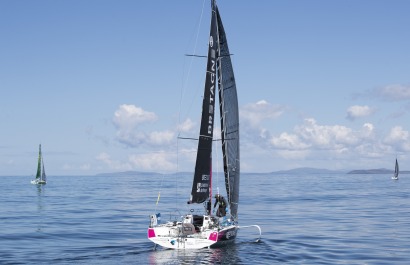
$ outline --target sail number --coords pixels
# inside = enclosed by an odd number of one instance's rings
[[[197,191],[195,192],[200,192],[200,193],[204,192],[208,192],[209,188],[209,185],[210,175],[202,175],[202,181],[205,181],[205,183],[203,182],[198,182],[197,185]]]

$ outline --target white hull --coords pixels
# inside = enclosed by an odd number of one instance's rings
[[[46,181],[42,180],[34,179],[36,180],[31,180],[31,184],[37,185],[38,184],[46,184]]]
[[[236,237],[238,226],[227,223],[223,225],[218,224],[218,220],[209,216],[195,216],[196,222],[198,222],[198,218],[203,218],[202,223],[198,224],[192,221],[195,218],[191,215],[186,215],[183,222],[168,222],[164,224],[156,224],[156,219],[153,223],[153,216],[151,216],[151,221],[152,225],[148,228],[147,235],[149,240],[165,248],[174,249],[199,249],[204,248],[217,247],[231,243]]]

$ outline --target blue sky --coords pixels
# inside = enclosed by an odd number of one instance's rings
[[[197,137],[206,61],[183,56],[190,53],[206,54],[210,4],[208,0],[152,1],[67,1],[20,1],[2,0],[0,6],[0,175],[35,175],[38,144],[42,143],[47,175],[72,175],[131,170],[169,172],[194,170],[196,141],[176,141],[177,136]],[[332,169],[393,168],[396,155],[403,170],[410,161],[410,37],[408,33],[410,1],[398,0],[327,1],[323,0],[299,1],[237,1],[219,0],[218,4],[228,37],[236,78],[239,98],[241,133],[241,166],[243,172],[266,172],[302,167],[314,167]]]

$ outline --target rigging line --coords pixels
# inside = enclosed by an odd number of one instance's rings
[[[176,148],[177,154],[177,162],[176,169],[175,180],[176,184],[175,193],[175,208],[177,211],[177,205],[178,199],[177,201],[178,195],[178,180],[179,164],[179,138],[178,136],[176,145],[177,144]],[[178,131],[178,135],[179,137],[179,132]]]
[[[209,56],[203,55],[189,54],[185,54],[185,56],[190,57],[206,58]],[[218,60],[219,60],[225,57],[228,57],[235,54],[229,54],[227,55],[222,55],[218,56]]]
[[[197,141],[200,139],[198,138],[186,137],[182,137],[178,136],[178,139],[187,140],[193,140]],[[200,137],[208,138],[212,138],[211,137],[204,135],[200,135]],[[218,141],[222,141],[222,139],[212,139],[213,142]],[[227,140],[235,140],[233,139],[224,139]]]
[[[192,69],[193,59],[191,59],[190,62],[188,69],[187,78],[186,76],[185,82],[182,77],[182,84],[180,97],[180,101],[178,115],[178,124],[177,128],[178,132],[177,143],[177,156],[176,154],[177,160],[177,167],[176,165],[177,174],[175,174],[176,187],[175,206],[177,211],[178,209],[177,207],[178,203],[178,183],[179,161],[179,141],[181,118],[181,112],[182,102],[185,90],[185,86],[188,82],[191,70]],[[200,30],[204,11],[205,3],[206,0],[203,0],[203,4],[202,6],[200,18],[198,23],[198,27],[195,40],[194,47],[194,51],[192,52],[196,53],[197,46],[199,35]]]
[[[196,57],[203,58],[207,58],[207,56],[203,55],[188,54],[185,54],[185,56],[190,57]]]
[[[185,81],[183,79],[182,84],[182,86],[180,99],[179,114],[178,121],[180,125],[181,119],[181,111],[182,101],[185,89],[185,87],[188,82],[190,75],[190,74],[192,67],[193,61],[193,57],[190,61],[189,67],[188,68],[188,72]],[[200,18],[198,23],[198,27],[195,40],[193,54],[197,53],[196,52],[198,41],[200,30],[202,22],[203,15],[204,11],[205,3],[206,0],[203,0],[203,3]]]
[[[160,195],[162,188],[165,175],[164,173],[162,176],[162,177],[159,190],[158,193],[158,194],[155,206],[155,210],[154,212],[158,211],[157,210],[157,207],[160,199]]]

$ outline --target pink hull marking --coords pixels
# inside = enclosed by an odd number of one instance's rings
[[[217,241],[218,239],[218,233],[216,232],[214,232],[209,235],[209,240],[213,241]]]
[[[148,231],[148,238],[156,237],[154,229],[149,228]]]

